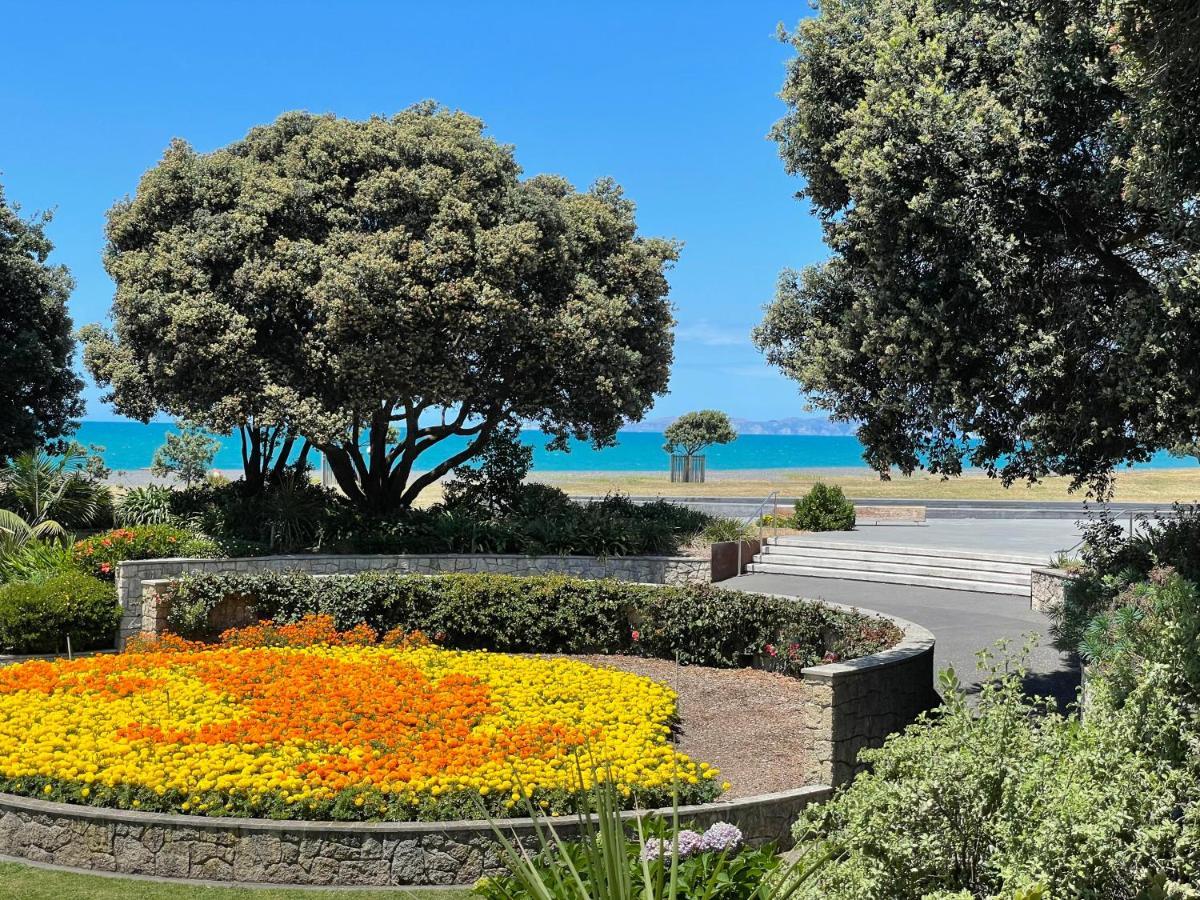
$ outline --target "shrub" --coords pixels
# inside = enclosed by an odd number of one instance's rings
[[[209,613],[228,596],[242,597],[256,618],[291,624],[310,614],[329,614],[340,631],[366,622],[376,633],[421,631],[446,647],[511,652],[636,653],[693,664],[726,667],[749,665],[763,655],[766,645],[792,647],[795,667],[877,650],[895,643],[900,632],[890,623],[847,610],[706,586],[657,587],[606,580],[592,581],[557,576],[449,575],[435,577],[374,573],[321,579],[296,573],[225,574],[203,573],[183,576],[169,604],[168,623],[174,631],[186,637],[213,637],[206,627]]]
[[[701,532],[701,537],[705,543],[711,543],[746,540],[751,537],[754,533],[750,526],[741,520],[723,517],[718,517],[709,522]]]
[[[1084,537],[1081,551],[1082,571],[1065,585],[1063,605],[1049,611],[1056,646],[1067,651],[1080,650],[1092,621],[1114,607],[1120,594],[1131,586],[1145,580],[1154,568],[1170,568],[1190,581],[1200,581],[1200,507],[1175,504],[1171,517],[1159,520],[1141,519],[1132,535],[1110,514],[1102,513],[1081,526]]]
[[[146,525],[174,524],[177,520],[172,510],[172,496],[174,492],[168,487],[157,485],[148,485],[127,490],[116,505],[115,515],[119,524],[126,527]]]
[[[797,500],[795,506],[794,527],[801,530],[817,532],[851,530],[855,527],[855,513],[853,504],[847,499],[841,487],[837,485],[827,485],[818,481],[804,497]]]
[[[176,557],[213,557],[221,554],[213,542],[197,536],[186,530],[168,525],[153,525],[134,528],[120,528],[79,541],[74,545],[73,553],[75,565],[86,573],[110,581],[114,579],[116,567],[119,561]]]
[[[25,653],[48,653],[66,649],[68,634],[73,650],[82,650],[111,646],[120,620],[121,611],[112,586],[92,577],[77,572],[57,576],[38,583],[16,583],[0,586],[0,644],[6,652]]]
[[[1195,779],[1142,752],[1131,717],[1099,706],[1084,722],[1066,718],[1024,695],[1019,671],[985,685],[975,706],[969,707],[953,679],[944,680],[948,704],[874,750],[860,754],[871,767],[826,805],[808,808],[794,829],[801,845],[837,847],[841,856],[817,876],[812,891],[800,895],[825,900],[909,900],[931,897],[1083,897],[1188,896],[1174,893],[1141,893],[1153,884],[1191,881],[1187,847],[1195,845]]]

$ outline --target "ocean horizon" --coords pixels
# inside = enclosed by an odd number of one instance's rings
[[[862,459],[863,447],[853,435],[774,435],[746,434],[727,445],[710,447],[705,453],[709,472],[775,469],[870,469]],[[562,472],[667,471],[668,465],[661,432],[621,431],[616,446],[597,450],[585,442],[572,441],[569,452],[545,450],[546,437],[537,431],[522,431],[521,440],[533,449],[533,472]],[[149,469],[155,450],[164,443],[166,434],[177,429],[173,423],[102,420],[84,420],[75,436],[77,442],[105,447],[101,456],[114,472]],[[240,442],[236,436],[217,436],[221,446],[213,462],[216,469],[242,469]],[[1135,468],[1191,468],[1199,464],[1193,459],[1179,459],[1163,451],[1146,463],[1135,464]],[[442,454],[427,453],[430,465],[464,445],[464,439],[446,439]]]

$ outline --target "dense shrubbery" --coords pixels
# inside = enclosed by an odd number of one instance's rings
[[[117,563],[127,560],[179,557],[211,557],[221,555],[219,547],[213,542],[198,537],[187,530],[168,525],[151,525],[134,528],[120,528],[78,541],[73,548],[74,563],[80,570],[94,576],[111,581],[115,578]]]
[[[172,493],[173,520],[188,523],[217,540],[239,542],[244,551],[271,552],[460,553],[566,554],[607,556],[626,555],[664,555],[675,553],[710,522],[709,516],[666,501],[642,504],[614,495],[592,503],[575,503],[559,489],[539,484],[519,485],[494,502],[487,502],[473,484],[459,485],[446,504],[383,515],[365,513],[332,491],[299,479],[286,479],[255,496],[245,495],[238,484],[204,485]]]
[[[1195,774],[1145,750],[1136,714],[1099,702],[1084,721],[1063,717],[1024,695],[1019,674],[1008,674],[985,686],[974,709],[967,705],[960,690],[947,690],[947,706],[890,739],[882,749],[863,751],[872,768],[828,804],[808,809],[794,830],[800,843],[823,843],[841,850],[836,862],[817,876],[812,892],[802,896],[832,900],[914,900],[930,898],[1186,897],[1194,894],[1167,892],[1166,884],[1191,884],[1200,843]]]
[[[818,481],[805,496],[796,501],[792,526],[800,530],[816,532],[851,530],[855,527],[855,511],[852,502],[847,499],[842,488],[837,485],[827,485]]]
[[[774,648],[784,648],[793,668],[873,652],[893,644],[900,636],[897,628],[878,619],[813,603],[803,603],[703,586],[673,588],[567,578],[560,576],[446,575],[434,578],[378,572],[324,579],[298,573],[196,574],[183,576],[170,603],[169,626],[186,637],[212,636],[206,632],[209,612],[231,594],[246,600],[256,618],[292,623],[307,614],[329,614],[341,630],[366,622],[379,635],[395,629],[424,632],[446,647],[514,652],[635,653],[717,667],[743,666]]]
[[[1065,601],[1061,608],[1050,611],[1057,645],[1063,650],[1074,651],[1084,647],[1088,630],[1095,618],[1125,604],[1118,599],[1129,587],[1145,580],[1155,568],[1170,568],[1191,581],[1200,581],[1200,507],[1176,505],[1172,516],[1161,520],[1149,519],[1140,521],[1132,536],[1118,521],[1103,513],[1083,526],[1084,539],[1080,554],[1082,565],[1065,587]],[[1092,639],[1089,652],[1095,654],[1102,650]]]
[[[111,646],[120,617],[120,610],[113,587],[95,578],[79,573],[67,573],[35,583],[15,583],[0,585],[0,650],[11,653],[45,653],[67,650],[67,636],[75,651]]]

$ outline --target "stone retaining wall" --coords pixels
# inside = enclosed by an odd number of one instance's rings
[[[839,785],[852,779],[864,766],[858,761],[859,750],[881,746],[888,735],[901,730],[940,701],[933,687],[935,636],[921,625],[864,609],[858,611],[893,621],[904,633],[900,642],[889,650],[849,661],[804,668],[801,674],[805,692],[805,721],[810,725],[807,737],[808,767],[804,774],[805,781]]]
[[[366,571],[390,571],[417,574],[436,574],[462,572],[519,575],[563,574],[583,578],[613,578],[623,581],[662,584],[708,583],[711,579],[711,560],[698,557],[623,557],[535,556],[484,554],[447,554],[443,555],[306,555],[218,559],[161,559],[126,561],[118,565],[116,578],[117,592],[123,611],[117,646],[142,630],[143,583],[173,578],[191,572],[236,572],[293,571],[319,575],[353,574]]]
[[[1033,568],[1031,572],[1031,610],[1047,614],[1064,604],[1066,586],[1076,577],[1066,570],[1053,568]]]
[[[494,832],[486,821],[378,823],[295,822],[172,815],[79,806],[0,794],[0,854],[76,869],[175,878],[268,884],[363,886],[472,885],[480,876],[502,874]],[[736,823],[751,842],[790,846],[790,826],[804,806],[829,799],[829,787],[813,786],[780,793],[680,808],[680,818],[704,827],[721,820]],[[514,836],[532,849],[536,844],[530,819],[506,819],[496,823],[511,840]],[[564,817],[549,820],[561,837],[570,838],[577,834],[577,819]]]

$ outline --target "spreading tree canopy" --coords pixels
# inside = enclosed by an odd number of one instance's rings
[[[73,432],[75,419],[84,412],[79,392],[82,385],[71,366],[73,352],[72,325],[66,304],[74,283],[65,267],[46,262],[53,248],[43,229],[50,216],[45,215],[33,220],[23,220],[16,209],[7,205],[0,187],[0,461],[48,444],[55,450],[60,438]]]
[[[178,141],[143,179],[135,196],[110,213],[108,267],[117,284],[113,331],[88,330],[86,361],[121,411],[144,419],[159,408],[219,431],[241,426],[251,449],[271,435],[303,436],[324,453],[341,488],[353,499],[378,509],[407,506],[428,485],[520,422],[534,422],[559,446],[572,437],[607,445],[625,419],[638,419],[665,388],[673,346],[665,270],[678,254],[674,241],[637,235],[633,205],[610,180],[579,193],[560,177],[522,178],[511,149],[485,135],[482,121],[424,103],[391,117],[359,121],[291,112],[216,153],[200,154]]]
[[[796,51],[781,95],[791,109],[773,131],[788,171],[805,177],[804,191],[823,224],[831,258],[800,273],[787,272],[755,338],[770,360],[799,381],[812,403],[840,420],[858,420],[868,462],[883,473],[891,466],[954,474],[970,463],[1010,481],[1060,472],[1103,492],[1115,465],[1200,436],[1200,182],[1196,47],[1200,41],[1200,19],[1191,0],[1010,0],[827,0],[788,37]]]
[[[737,433],[727,414],[717,410],[701,410],[684,414],[669,425],[664,433],[665,442],[663,449],[670,454],[680,452],[689,457],[714,444],[727,444],[736,439]]]

